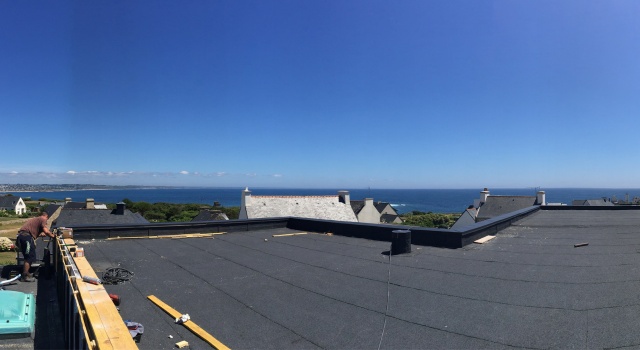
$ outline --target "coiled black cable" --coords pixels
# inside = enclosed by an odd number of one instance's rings
[[[102,283],[105,284],[115,285],[123,283],[130,280],[133,277],[134,273],[126,269],[117,267],[113,267],[111,268],[107,268],[103,274],[102,279]]]

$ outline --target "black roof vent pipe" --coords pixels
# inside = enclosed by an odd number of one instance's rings
[[[392,230],[391,246],[391,250],[390,254],[393,255],[411,253],[411,230]]]

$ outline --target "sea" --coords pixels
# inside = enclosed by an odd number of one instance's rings
[[[41,198],[63,200],[68,197],[77,202],[84,201],[88,198],[93,198],[96,203],[115,203],[128,199],[134,202],[142,201],[152,203],[160,202],[175,203],[193,203],[213,205],[215,201],[226,207],[240,206],[242,188],[149,188],[137,189],[127,188],[121,189],[84,190],[44,192],[6,192],[17,196],[26,197],[36,200]],[[480,189],[367,189],[348,189],[351,200],[361,200],[365,198],[372,198],[376,201],[389,202],[400,213],[415,211],[441,213],[460,213],[480,197]],[[630,201],[635,197],[640,197],[640,189],[590,188],[541,188],[545,191],[547,203],[558,203],[571,204],[573,200],[584,199],[598,199],[603,198],[624,200],[628,197]],[[336,195],[339,189],[302,189],[280,188],[251,188],[252,195],[304,196],[311,195]],[[491,195],[536,195],[538,188],[503,188],[501,189],[489,189]]]

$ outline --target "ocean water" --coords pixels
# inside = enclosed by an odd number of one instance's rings
[[[133,201],[181,203],[198,203],[212,205],[214,201],[220,202],[223,206],[240,206],[242,188],[164,188],[162,189],[134,189],[88,190],[49,192],[15,192],[11,194],[34,199],[45,198],[59,199],[70,198],[74,201],[83,201],[87,198],[92,198],[99,203],[117,203],[127,198]],[[461,212],[480,197],[480,189],[345,189],[350,191],[350,198],[356,200],[361,200],[365,198],[372,198],[376,201],[390,202],[400,214],[416,210],[425,212],[446,213],[457,213]],[[640,196],[640,189],[622,189],[572,188],[542,188],[546,193],[546,202],[559,202],[569,204],[576,199],[596,199],[604,197],[609,198],[615,197],[622,201],[628,193],[629,199]],[[288,195],[292,196],[315,195],[335,195],[339,189],[296,189],[252,188],[252,195]],[[490,193],[496,195],[535,195],[536,190],[530,188],[522,189],[490,189]]]

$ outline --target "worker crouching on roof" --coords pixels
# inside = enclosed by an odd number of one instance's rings
[[[25,223],[20,229],[18,233],[17,240],[18,245],[23,255],[24,259],[23,273],[22,276],[21,281],[26,282],[32,282],[36,280],[29,272],[31,266],[36,260],[35,240],[40,236],[44,236],[46,235],[52,238],[56,237],[47,227],[48,214],[46,212],[42,212],[40,216],[29,219]]]

